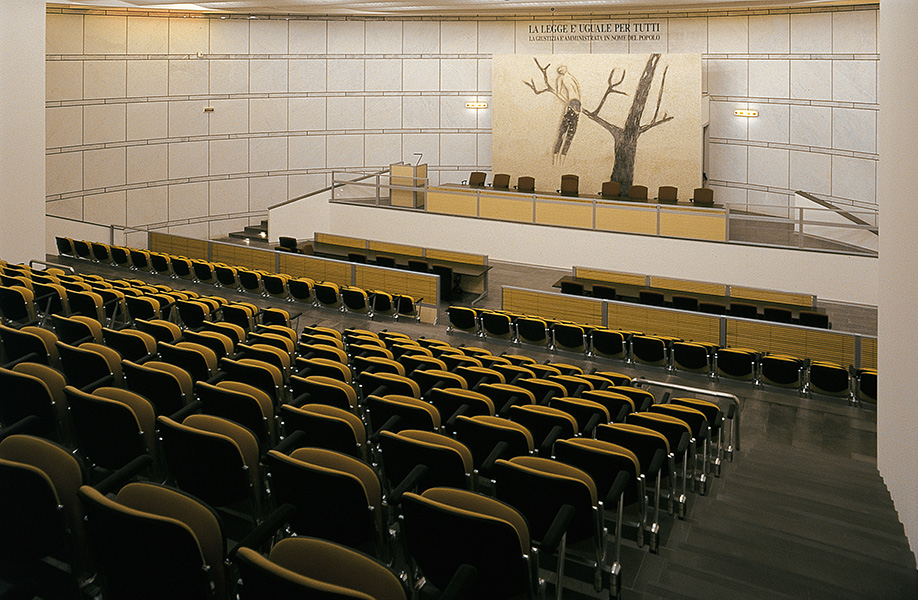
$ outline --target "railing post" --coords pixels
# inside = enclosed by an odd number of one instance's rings
[[[802,248],[804,245],[804,210],[801,206],[798,209],[798,247]]]

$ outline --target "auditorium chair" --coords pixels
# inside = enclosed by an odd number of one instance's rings
[[[106,598],[152,600],[175,596],[178,589],[182,597],[191,600],[227,597],[228,582],[224,569],[226,557],[226,540],[221,520],[212,508],[185,493],[164,486],[148,483],[129,483],[119,490],[113,500],[95,488],[83,485],[78,493],[84,507],[92,559],[98,571],[97,580]]]
[[[527,316],[521,316],[515,321],[517,339],[522,343],[530,344],[539,346],[548,347],[551,341],[551,333],[549,323],[545,320],[537,317]]]
[[[712,371],[712,362],[713,352],[717,349],[715,345],[691,342],[677,341],[672,344],[671,352],[672,362],[672,367],[678,370],[686,371],[710,375]]]
[[[393,256],[380,255],[376,255],[375,260],[375,264],[378,266],[390,268],[396,268],[396,260]]]
[[[602,185],[600,196],[605,199],[610,199],[615,200],[621,198],[621,186],[619,182],[611,181],[604,181]]]
[[[621,564],[606,565],[606,541],[608,534],[604,523],[603,502],[607,499],[599,497],[595,484],[589,474],[568,464],[544,458],[527,456],[495,461],[494,467],[495,497],[520,511],[526,519],[535,545],[540,548],[542,542],[550,539],[558,514],[573,509],[564,532],[564,543],[558,548],[555,568],[555,596],[559,599],[564,597],[563,573],[566,554],[578,554],[592,567],[594,575],[594,589],[597,593],[603,588],[602,571],[620,574]],[[615,540],[615,547],[619,547],[619,540]]]
[[[64,389],[72,420],[76,452],[89,466],[109,470],[118,470],[139,457],[147,455],[153,458],[153,474],[159,475],[159,446],[156,434],[155,410],[152,404],[144,397],[125,389],[109,387],[101,387],[88,394],[68,384]]]
[[[79,597],[79,582],[91,576],[93,571],[89,561],[83,508],[76,493],[85,480],[82,464],[64,448],[46,440],[29,435],[17,434],[4,437],[0,444],[0,529],[3,533],[3,542],[0,546],[0,558],[6,567],[4,578],[15,589],[20,577],[35,588],[28,593],[50,598],[61,593],[61,589],[68,590],[73,598]],[[65,567],[60,571],[61,577],[48,577],[52,571],[42,570],[39,582],[34,582],[35,567],[47,557],[59,561]]]
[[[806,391],[842,397],[851,397],[851,384],[849,371],[840,365],[831,362],[814,360],[809,362],[808,369]]]
[[[730,316],[749,319],[758,319],[758,310],[757,306],[750,304],[735,302],[731,301],[728,311]]]
[[[631,337],[631,353],[634,360],[645,364],[657,366],[668,366],[668,345],[667,341],[659,337],[640,335],[636,335]]]
[[[604,407],[607,411],[612,422],[623,422],[627,415],[635,411],[635,403],[631,398],[623,394],[616,392],[614,387],[604,390],[594,390],[584,391],[580,396],[581,399],[597,403]]]
[[[584,287],[583,283],[575,281],[570,281],[562,280],[560,285],[560,289],[561,293],[574,295],[581,296],[585,295],[584,291]]]
[[[356,391],[353,386],[344,382],[339,379],[317,375],[303,377],[295,375],[290,378],[292,404],[299,406],[306,404],[325,404],[353,412],[357,410],[358,402]]]
[[[261,516],[265,490],[260,465],[258,440],[250,430],[227,419],[205,414],[190,414],[179,422],[167,416],[159,416],[157,422],[163,454],[169,473],[169,478],[177,487],[214,507],[230,507],[243,503],[250,504],[249,514],[256,522]]]
[[[693,192],[692,201],[695,205],[710,206],[714,204],[713,198],[714,194],[713,189],[707,188],[695,188]]]
[[[425,582],[440,590],[446,589],[454,573],[466,563],[478,570],[468,597],[491,598],[536,598],[540,585],[534,560],[537,555],[531,548],[531,537],[524,517],[512,507],[491,498],[464,490],[440,487],[428,489],[421,494],[407,493],[402,497],[402,525],[408,554]],[[550,553],[555,550],[543,544],[542,551]]]
[[[558,191],[561,195],[577,197],[579,194],[579,177],[574,174],[566,174],[561,176],[561,185]]]
[[[309,446],[337,451],[364,460],[368,459],[367,431],[362,420],[352,412],[338,407],[321,404],[306,404],[299,406],[285,404],[280,407],[280,415],[285,427],[286,436],[291,437],[294,432],[303,431]]]
[[[590,354],[597,357],[624,359],[628,359],[628,347],[625,336],[622,332],[603,328],[595,328],[590,333]]]
[[[777,354],[766,354],[760,358],[760,371],[763,382],[773,385],[801,390],[804,384],[805,364],[803,360],[793,356]]]
[[[419,429],[427,431],[439,431],[441,422],[439,411],[432,405],[420,399],[396,394],[391,394],[384,396],[368,395],[365,400],[370,431],[378,434],[385,426],[389,431],[396,432],[406,429]],[[398,417],[396,425],[388,424],[393,417]]]
[[[855,397],[858,402],[863,402],[873,404],[877,404],[877,370],[869,368],[856,369],[854,376],[855,389],[856,389]]]
[[[591,476],[596,486],[598,496],[604,499],[609,497],[609,493],[622,487],[618,500],[622,508],[619,512],[622,518],[616,518],[616,528],[620,530],[624,523],[624,509],[631,507],[635,514],[630,524],[634,524],[636,531],[635,539],[639,548],[643,547],[647,526],[646,522],[647,514],[646,505],[645,482],[640,475],[639,461],[633,452],[616,444],[594,439],[575,438],[559,440],[555,446],[555,456],[557,460],[582,470]],[[621,472],[626,473],[624,485],[615,483]]]
[[[667,403],[651,405],[650,412],[670,416],[688,425],[691,435],[689,450],[690,463],[689,468],[689,475],[692,483],[691,490],[695,491],[697,482],[701,495],[706,495],[708,491],[708,479],[707,475],[709,463],[708,452],[711,427],[707,420],[707,415],[694,407],[683,404]],[[697,465],[699,457],[702,459],[700,473]]]
[[[660,186],[658,189],[657,201],[660,203],[676,203],[678,200],[678,188],[671,186]]]
[[[145,397],[156,409],[157,414],[170,414],[179,410],[193,400],[193,387],[194,383],[189,373],[177,365],[156,360],[149,360],[140,365],[129,360],[123,360],[122,365],[126,388]]]
[[[561,350],[569,352],[582,353],[586,352],[588,340],[586,329],[582,326],[571,323],[556,323],[552,328],[552,344],[555,350]]]
[[[698,299],[692,296],[676,295],[672,295],[672,304],[674,309],[694,311],[698,310],[699,304]]]
[[[429,401],[437,408],[439,413],[448,420],[455,417],[460,413],[467,416],[484,415],[494,416],[495,408],[493,401],[486,395],[480,392],[468,389],[454,388],[447,389],[431,389]]]
[[[616,289],[610,286],[598,284],[594,284],[592,287],[592,296],[595,298],[611,300],[616,300]]]
[[[516,189],[520,192],[531,193],[535,191],[535,179],[530,176],[522,176],[518,178]]]
[[[297,536],[314,536],[373,554],[383,561],[388,559],[388,532],[385,507],[383,503],[383,486],[379,476],[369,464],[345,453],[316,447],[303,447],[287,452],[283,444],[279,449],[269,450],[264,463],[270,473],[272,495],[277,505],[289,504],[297,508],[288,519],[289,530]]]
[[[678,468],[682,466],[681,483],[681,490],[676,492],[674,499],[674,509],[680,519],[684,519],[687,508],[687,495],[689,482],[694,480],[689,478],[689,469],[691,465],[690,455],[692,434],[690,427],[685,421],[668,415],[651,412],[637,412],[626,416],[626,424],[635,425],[654,430],[666,437],[669,445],[669,451],[672,458],[673,471],[671,475],[673,483],[678,479]]]
[[[71,444],[70,418],[63,390],[67,383],[63,374],[49,366],[30,362],[22,362],[9,369],[0,367],[0,387],[3,391],[3,397],[0,401],[0,427],[9,427],[26,418],[33,417],[27,432],[61,443]]]
[[[549,400],[549,407],[565,412],[576,420],[578,432],[585,437],[594,437],[595,427],[600,424],[607,424],[611,422],[611,416],[608,410],[603,404],[580,397],[557,397]]]
[[[536,451],[539,455],[548,457],[552,456],[552,447],[556,440],[570,438],[576,436],[579,431],[576,419],[564,411],[544,405],[518,405],[510,407],[509,416],[510,420],[523,426],[531,433]]]
[[[38,317],[34,300],[35,296],[34,292],[26,287],[16,286],[0,286],[0,317],[2,317],[2,323],[21,327],[25,325],[34,325],[38,323]]]
[[[406,600],[410,597],[400,577],[383,563],[356,550],[321,539],[306,537],[293,537],[280,540],[271,549],[267,557],[241,543],[232,559],[240,574],[240,600],[254,600],[272,598],[322,598],[326,600],[343,600],[355,598],[378,598],[388,600]]]
[[[250,385],[234,381],[220,381],[216,385],[202,381],[195,384],[195,392],[201,404],[201,413],[224,418],[239,424],[248,429],[255,434],[263,452],[278,442],[278,427],[275,416],[275,408],[269,396],[261,390]]]
[[[596,429],[596,439],[614,444],[626,449],[634,454],[640,467],[640,474],[645,483],[645,507],[653,509],[652,515],[648,515],[649,547],[653,550],[658,546],[661,527],[660,522],[660,508],[665,498],[668,515],[673,513],[675,495],[674,464],[670,457],[669,443],[666,437],[651,429],[636,425],[621,423],[599,425]],[[666,487],[664,491],[664,480]]]
[[[297,239],[293,237],[281,236],[278,239],[279,246],[286,251],[295,253],[299,252]]]
[[[469,177],[468,182],[468,186],[475,186],[480,187],[485,185],[486,177],[486,172],[472,172]]]
[[[800,311],[799,316],[799,323],[801,326],[822,328],[825,329],[832,329],[827,315],[823,313],[819,313],[811,311]]]
[[[793,321],[791,310],[782,308],[765,306],[763,309],[763,318],[768,321],[784,323],[792,323]]]
[[[62,370],[69,384],[81,389],[97,388],[101,385],[109,385],[120,386],[122,382],[122,370],[121,357],[115,350],[94,342],[84,342],[77,346],[58,341],[56,345],[60,358]]]
[[[390,490],[400,486],[419,465],[426,467],[426,472],[411,481],[413,490],[420,491],[439,486],[469,489],[473,487],[473,460],[471,452],[464,444],[452,437],[422,429],[407,428],[398,431],[384,430],[379,435],[378,441],[383,470]]]
[[[60,367],[59,354],[56,346],[57,338],[53,332],[37,326],[26,326],[16,329],[0,324],[0,342],[2,342],[7,364],[20,361],[29,361],[49,365],[56,368]]]
[[[509,189],[510,179],[510,175],[506,174],[499,173],[493,175],[491,186],[495,189]]]
[[[449,320],[449,324],[447,328],[448,333],[456,330],[475,335],[479,335],[480,329],[479,312],[473,308],[458,306],[449,306],[447,310]]]
[[[647,186],[641,185],[631,185],[629,188],[627,198],[630,200],[646,201],[648,197],[648,191]]]
[[[654,306],[665,306],[665,298],[663,293],[647,290],[639,290],[639,302],[642,304]]]
[[[716,367],[715,371],[718,376],[726,376],[731,378],[749,381],[755,380],[757,375],[758,353],[752,350],[739,348],[721,348],[716,351],[715,358]]]

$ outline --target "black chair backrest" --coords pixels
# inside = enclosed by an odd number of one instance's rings
[[[57,429],[57,417],[52,400],[45,385],[37,378],[0,367],[0,387],[3,391],[3,399],[0,403],[0,426],[8,426],[34,414],[40,421],[32,426],[34,432],[43,435],[54,434]]]
[[[533,192],[535,187],[535,179],[530,176],[522,176],[518,178],[517,187],[518,191],[523,192]]]
[[[182,408],[184,404],[184,392],[178,380],[170,374],[126,360],[121,363],[125,380],[125,387],[129,390],[141,395],[148,399],[155,407],[157,414],[171,414]]]
[[[506,174],[494,174],[492,182],[492,187],[496,189],[508,189],[510,182],[510,175]]]
[[[415,496],[406,494],[402,500],[406,544],[411,555],[415,557],[425,577],[437,588],[444,589],[460,565],[469,564],[477,568],[477,576],[469,592],[469,597],[494,598],[513,598],[527,593],[528,567],[521,554],[519,536],[509,523],[442,508],[422,501]]]
[[[279,236],[278,241],[279,245],[286,248],[294,250],[298,249],[297,248],[297,239],[292,237],[283,236]]]
[[[580,295],[580,296],[584,295],[584,287],[583,283],[575,281],[562,281],[560,287],[562,293],[567,294]]]
[[[114,470],[121,468],[134,459],[148,452],[134,413],[126,406],[117,402],[110,402],[92,396],[74,392],[69,386],[65,391],[69,407],[78,448],[80,452],[91,463],[102,468]]]
[[[162,450],[172,478],[179,488],[213,506],[228,506],[248,499],[250,492],[250,478],[237,446],[229,440],[199,433],[180,426],[170,419],[160,417],[157,422],[162,444]]]
[[[455,450],[449,448],[417,443],[402,436],[384,430],[378,439],[385,473],[391,487],[395,487],[418,465],[426,465],[428,470],[418,483],[418,489],[423,490],[431,487],[442,486],[462,488],[466,486],[466,475],[461,457]]]
[[[212,582],[196,538],[187,527],[166,519],[153,519],[141,514],[114,509],[81,490],[79,493],[87,515],[87,525],[93,557],[101,575],[100,580],[106,597],[151,600],[175,596],[177,590],[182,590],[182,597],[192,599],[212,597]]]
[[[484,186],[486,179],[486,172],[472,172],[469,177],[468,184],[470,186]]]
[[[714,197],[713,189],[707,188],[696,188],[693,193],[692,201],[696,204],[703,205],[714,205],[713,195]]]
[[[317,537],[356,548],[374,540],[376,529],[375,514],[368,508],[367,497],[363,485],[352,476],[293,460],[272,450],[267,454],[265,462],[271,474],[271,491],[278,505],[291,503],[297,510],[289,519],[290,526],[296,534]]]

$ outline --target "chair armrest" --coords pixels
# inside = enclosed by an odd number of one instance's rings
[[[665,453],[662,449],[658,449],[655,453],[648,468],[646,472],[649,475],[656,476],[661,468],[666,457]]]
[[[403,419],[398,415],[393,415],[378,429],[370,436],[368,438],[369,441],[375,444],[378,440],[380,434],[384,431],[395,431],[402,421]]]
[[[586,434],[594,431],[600,422],[601,416],[599,413],[595,413],[589,420],[583,430],[583,433]]]
[[[103,386],[108,385],[113,385],[115,380],[113,375],[106,375],[99,379],[90,383],[85,386],[81,388],[81,391],[88,393],[92,393],[96,389]]]
[[[187,416],[199,413],[203,407],[203,404],[199,399],[191,402],[169,416],[169,418],[176,422],[181,423]]]
[[[495,446],[487,457],[479,467],[479,474],[486,476],[489,476],[490,471],[494,464],[504,453],[509,448],[509,444],[504,441],[500,441]]]
[[[562,433],[562,429],[560,425],[556,425],[551,429],[539,448],[539,456],[548,456],[554,443],[559,439]]]
[[[540,550],[545,553],[552,553],[556,551],[569,527],[576,513],[575,508],[569,504],[565,504],[560,508],[546,534],[540,544]]]
[[[469,592],[473,584],[477,578],[478,572],[474,566],[467,564],[462,564],[455,572],[449,583],[443,591],[438,600],[461,600],[468,597]]]
[[[606,496],[604,503],[611,506],[618,503],[631,477],[630,474],[625,471],[620,471],[616,477]]]
[[[688,446],[692,439],[689,433],[685,432],[682,436],[673,454],[680,454],[685,452]]]
[[[289,519],[297,510],[295,506],[291,504],[283,504],[268,515],[263,522],[256,527],[248,534],[228,553],[228,557],[232,559],[241,547],[247,547],[254,548],[260,546],[286,523]]]
[[[96,490],[104,495],[119,489],[137,474],[152,465],[154,459],[149,455],[145,454],[134,459],[94,486]]]
[[[40,423],[40,419],[35,415],[30,415],[13,423],[7,427],[0,429],[0,440],[13,435],[22,434],[31,434],[32,428]]]
[[[458,417],[467,414],[470,408],[468,404],[463,404],[448,418],[445,424],[452,430],[453,425]]]
[[[388,504],[391,506],[399,503],[403,494],[411,489],[415,489],[420,481],[427,473],[430,469],[425,465],[417,464],[406,476],[391,492],[388,497]]]
[[[301,430],[297,430],[285,437],[283,441],[273,448],[273,450],[285,455],[294,450],[304,446],[308,440],[307,434]]]

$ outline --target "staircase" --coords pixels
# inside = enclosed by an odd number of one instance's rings
[[[267,243],[268,239],[267,236],[268,224],[268,220],[262,220],[259,225],[254,225],[246,226],[243,231],[233,232],[229,233],[229,238],[240,239],[247,239],[251,241],[259,241]]]

